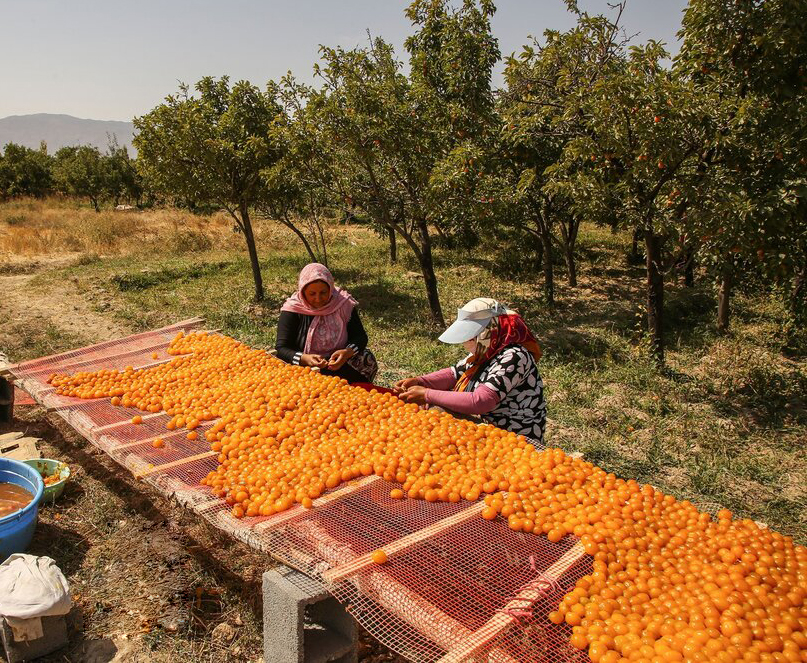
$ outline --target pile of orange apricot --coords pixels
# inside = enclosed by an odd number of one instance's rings
[[[147,369],[54,375],[50,381],[58,393],[83,398],[112,398],[113,404],[169,414],[168,429],[189,429],[189,436],[204,422],[215,420],[205,434],[220,463],[202,482],[228,502],[235,517],[269,516],[299,504],[307,508],[328,490],[357,477],[374,474],[401,485],[390,496],[449,502],[484,500],[483,519],[505,519],[511,529],[545,536],[554,543],[571,534],[593,559],[593,571],[579,579],[548,617],[551,622],[571,626],[570,644],[586,650],[593,663],[681,661],[807,661],[807,549],[789,538],[722,510],[714,518],[647,485],[621,480],[588,462],[551,448],[540,452],[522,436],[402,402],[393,395],[351,387],[345,381],[282,362],[228,337],[201,333],[178,334],[168,347],[173,360]]]

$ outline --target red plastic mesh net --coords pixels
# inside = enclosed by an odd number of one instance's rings
[[[426,503],[420,500],[392,500],[389,495],[392,484],[372,475],[334,489],[315,501],[310,511],[298,505],[275,516],[235,519],[226,503],[199,483],[218,463],[206,442],[186,440],[184,430],[166,431],[166,414],[145,415],[134,408],[113,407],[107,398],[91,401],[56,395],[47,381],[52,373],[147,367],[172,358],[164,352],[176,332],[202,328],[203,320],[196,318],[152,331],[12,366],[16,383],[47,408],[53,409],[74,429],[136,475],[238,539],[311,576],[321,580],[371,634],[394,651],[415,662],[492,661],[503,663],[534,661],[588,661],[588,656],[568,645],[570,626],[551,624],[545,617],[583,574],[591,572],[591,560],[571,534],[555,544],[545,538],[512,531],[503,521],[487,522],[479,517],[480,503]],[[370,563],[367,554],[381,547],[390,553],[390,561],[382,566]],[[158,450],[151,445],[157,436],[169,443]],[[135,414],[143,415],[143,424],[136,426],[129,422]],[[213,421],[199,427],[201,441]]]

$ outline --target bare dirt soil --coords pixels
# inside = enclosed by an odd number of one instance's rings
[[[3,319],[0,329],[0,348],[13,344],[13,339],[5,338],[13,330],[26,327],[32,330],[51,328],[65,335],[77,337],[90,337],[95,342],[111,339],[131,332],[119,324],[92,309],[74,282],[66,281],[44,289],[32,287],[31,282],[38,271],[66,266],[76,262],[78,255],[61,254],[34,257],[6,263],[7,274],[0,274],[0,291],[3,301],[2,311]]]

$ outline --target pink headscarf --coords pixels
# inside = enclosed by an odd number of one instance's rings
[[[314,316],[308,331],[303,352],[328,356],[337,349],[344,348],[347,340],[347,323],[357,302],[347,291],[335,287],[333,277],[328,268],[319,263],[310,263],[301,270],[298,279],[298,291],[286,300],[280,310]],[[327,304],[320,308],[313,308],[306,300],[303,293],[304,287],[315,281],[323,281],[330,287],[331,297]]]

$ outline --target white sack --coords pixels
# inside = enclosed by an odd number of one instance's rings
[[[45,556],[39,557],[26,554],[12,554],[0,566],[0,616],[24,619],[38,617],[67,614],[71,607],[71,598],[67,581],[53,559]]]

